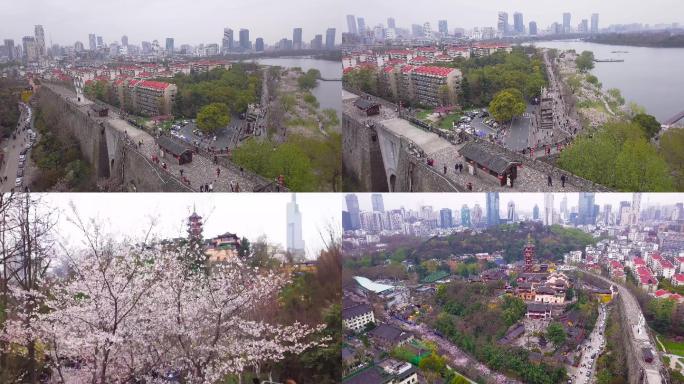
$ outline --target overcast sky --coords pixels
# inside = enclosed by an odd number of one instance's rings
[[[81,218],[85,220],[94,219],[104,224],[108,233],[123,234],[135,239],[141,239],[149,228],[152,218],[156,222],[154,233],[161,238],[186,237],[186,219],[191,213],[194,205],[198,214],[204,218],[204,237],[209,238],[227,232],[235,233],[240,237],[244,236],[253,241],[263,234],[271,241],[285,246],[286,232],[286,203],[290,201],[292,195],[269,193],[261,194],[195,193],[191,194],[177,193],[49,193],[41,196],[46,206],[60,210],[58,226],[59,237],[66,245],[79,246],[84,238],[74,224],[68,220],[75,217],[69,203],[74,202]],[[335,194],[315,193],[298,193],[297,198],[303,221],[303,236],[309,258],[314,258],[323,245],[320,233],[326,233],[331,222],[338,230],[341,226],[341,214],[336,203],[339,199]]]
[[[383,195],[384,206],[386,210],[403,208],[416,210],[425,205],[431,205],[435,211],[442,208],[459,209],[465,204],[472,208],[477,203],[485,210],[486,199],[484,193],[452,193],[448,194],[434,193],[392,193]],[[543,210],[544,202],[544,193],[499,193],[499,204],[501,213],[505,213],[508,202],[512,200],[515,204],[517,212],[531,212],[536,203]],[[684,202],[684,193],[643,193],[641,200],[642,210],[649,205],[673,205],[679,202]],[[603,209],[603,204],[611,204],[614,211],[621,201],[632,201],[632,193],[595,193],[595,203]],[[568,209],[578,205],[578,193],[554,193],[554,205],[558,210],[563,196],[567,196],[568,202]],[[360,209],[368,211],[372,210],[370,193],[357,193]],[[342,209],[346,211],[346,203],[342,197]]]
[[[246,1],[224,0],[57,0],[0,0],[0,39],[13,38],[17,43],[23,36],[34,35],[34,24],[44,25],[47,43],[51,42],[63,45],[70,45],[79,40],[87,46],[89,32],[101,35],[106,43],[117,41],[125,34],[129,37],[129,43],[139,45],[141,41],[159,40],[162,46],[166,37],[175,37],[175,47],[183,44],[220,43],[225,26],[234,30],[234,38],[238,40],[238,29],[243,28],[249,29],[251,41],[262,36],[268,45],[285,37],[292,39],[293,27],[303,27],[303,41],[308,42],[317,34],[325,35],[325,29],[335,27],[340,31],[343,24],[342,1],[338,0],[252,0]]]
[[[536,21],[540,28],[545,28],[553,22],[562,22],[562,12],[572,13],[571,25],[576,26],[583,19],[590,19],[591,13],[600,13],[600,28],[613,24],[620,24],[637,22],[650,24],[680,22],[684,21],[684,1],[679,0],[554,0],[443,0],[401,1],[379,0],[344,0],[344,15],[353,14],[357,16],[365,17],[366,25],[371,27],[381,22],[385,26],[387,17],[394,17],[398,27],[408,28],[412,24],[422,24],[426,21],[430,22],[433,30],[437,30],[437,20],[446,19],[450,30],[456,27],[468,28],[485,26],[496,27],[498,11],[509,12],[509,23],[513,24],[513,13],[517,11],[523,13],[525,26],[531,21]]]

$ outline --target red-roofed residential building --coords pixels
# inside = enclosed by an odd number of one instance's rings
[[[676,274],[674,274],[671,279],[672,284],[675,286],[679,286],[684,285],[684,274],[680,273]]]
[[[657,288],[658,282],[653,276],[649,275],[640,275],[638,281],[639,279],[639,284],[641,288],[649,292],[653,292]]]
[[[449,68],[433,66],[420,66],[411,71],[411,80],[413,91],[413,95],[412,99],[422,105],[429,106],[449,105],[455,104],[457,91],[462,77],[460,70],[453,68]]]
[[[412,65],[423,65],[433,63],[431,62],[435,61],[425,56],[417,56],[412,59],[408,62]]]
[[[675,267],[677,268],[677,272],[681,273],[684,272],[684,257],[680,257],[682,256],[678,257],[675,257]]]
[[[174,84],[163,82],[144,80],[136,84],[136,105],[142,114],[151,116],[170,115],[177,92],[177,86]]]
[[[452,58],[456,58],[461,57],[465,59],[466,59],[470,58],[471,54],[471,52],[470,48],[466,47],[450,47],[446,49],[446,54]]]

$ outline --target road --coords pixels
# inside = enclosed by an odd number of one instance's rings
[[[617,287],[618,291],[618,298],[622,300],[627,318],[627,324],[622,325],[628,328],[633,337],[630,337],[630,347],[637,359],[641,372],[644,377],[643,382],[647,384],[659,384],[665,382],[659,373],[662,371],[662,364],[658,352],[649,334],[649,330],[638,302],[634,296],[627,288],[604,277],[585,271],[585,272],[601,279],[607,283],[611,284]],[[643,359],[642,348],[650,348],[654,355],[654,359],[652,363],[648,363]]]
[[[4,142],[2,150],[4,154],[4,161],[0,173],[2,180],[0,184],[0,192],[9,192],[20,189],[28,183],[23,183],[18,187],[15,182],[19,168],[19,159],[20,153],[27,145],[29,141],[28,130],[24,128],[26,123],[30,123],[31,128],[33,123],[32,118],[32,113],[28,105],[20,103],[21,113],[17,128],[14,135]],[[26,171],[29,167],[27,166],[30,152],[26,152],[26,164],[22,167]],[[25,180],[27,175],[25,173],[21,180]]]
[[[599,315],[595,326],[592,332],[581,346],[582,350],[582,354],[579,366],[571,378],[572,382],[578,384],[586,384],[593,383],[596,372],[596,367],[595,362],[605,345],[605,339],[604,335],[606,326],[607,310],[604,304],[599,306]]]

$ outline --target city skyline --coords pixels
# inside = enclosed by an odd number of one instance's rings
[[[498,12],[507,12],[509,16],[509,25],[513,26],[513,15],[517,12],[523,13],[524,19],[523,25],[527,28],[529,21],[535,21],[539,28],[543,29],[555,22],[563,23],[563,13],[568,12],[572,15],[570,26],[575,27],[584,19],[590,20],[593,13],[600,13],[600,26],[604,27],[613,24],[623,24],[638,23],[651,24],[683,22],[672,15],[682,12],[671,12],[677,9],[682,10],[682,3],[675,0],[662,0],[658,6],[632,0],[623,1],[613,0],[598,2],[582,0],[560,5],[548,2],[546,3],[535,0],[523,0],[513,4],[504,0],[492,0],[476,3],[461,1],[433,0],[425,7],[414,7],[408,4],[399,4],[385,0],[368,3],[356,0],[345,4],[344,14],[365,18],[365,25],[372,27],[380,23],[386,26],[388,17],[394,19],[398,28],[410,28],[412,24],[421,24],[429,21],[437,31],[438,20],[447,20],[450,30],[454,28],[496,27]],[[446,12],[435,12],[435,9],[459,9],[453,15]],[[620,12],[620,9],[629,9],[629,12]],[[344,32],[349,32],[345,25]],[[634,15],[639,15],[637,20]]]
[[[91,193],[38,194],[48,208],[56,208],[59,213],[57,227],[64,245],[79,246],[84,237],[70,220],[75,219],[69,204],[74,204],[82,220],[87,223],[92,219],[101,220],[106,232],[139,240],[148,231],[152,218],[156,224],[151,232],[160,238],[187,237],[187,219],[194,209],[204,219],[203,234],[207,239],[229,231],[252,241],[265,234],[269,242],[279,244],[285,250],[287,243],[286,211],[293,194],[269,194],[265,195],[243,194],[148,194],[136,195]],[[336,229],[341,221],[341,213],[331,207],[329,195],[320,193],[297,194],[297,201],[302,218],[302,235],[307,258],[312,259],[325,247],[324,240],[329,241],[328,228]]]
[[[121,1],[114,8],[99,1],[50,1],[32,0],[25,2],[0,6],[0,14],[4,15],[2,38],[20,41],[23,36],[34,36],[34,25],[43,25],[46,44],[73,45],[78,40],[88,46],[88,35],[92,33],[102,37],[107,44],[116,41],[120,42],[123,35],[127,36],[130,44],[140,45],[142,41],[158,40],[162,45],[167,37],[175,38],[176,46],[183,44],[221,43],[224,28],[228,27],[237,32],[241,29],[249,29],[252,42],[261,37],[269,44],[274,44],[283,38],[292,38],[294,28],[302,28],[303,41],[308,42],[318,34],[325,35],[327,28],[335,28],[340,32],[343,23],[336,9],[341,7],[341,3],[330,0],[312,3],[296,0],[287,4],[263,0],[248,3],[228,3],[206,0],[190,4],[176,0],[162,2],[158,0],[141,3],[125,0]],[[308,12],[297,12],[305,7]],[[309,14],[316,14],[317,18],[311,18]],[[190,26],[182,29],[183,24]],[[208,12],[196,12],[203,9]],[[173,11],[159,11],[166,9]]]
[[[403,206],[407,210],[411,209],[418,211],[423,206],[432,206],[435,212],[442,208],[459,209],[465,204],[471,208],[478,203],[486,217],[486,200],[485,193],[454,194],[426,193],[383,193],[382,197],[385,210],[399,209]],[[539,208],[542,215],[544,208],[544,193],[499,193],[499,218],[505,218],[508,201],[514,201],[516,213],[532,213],[535,203]],[[671,205],[684,202],[684,194],[678,193],[641,193],[641,210],[650,205]],[[633,193],[595,193],[595,203],[602,209],[607,204],[611,205],[614,210],[619,206],[621,201],[627,201],[631,203],[633,198]],[[560,211],[563,196],[567,196],[568,210],[572,207],[578,207],[579,193],[554,193],[554,210]],[[355,193],[358,199],[360,211],[372,211],[371,200],[371,193]],[[342,210],[347,210],[344,200]]]

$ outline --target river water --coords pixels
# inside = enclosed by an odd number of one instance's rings
[[[585,50],[593,52],[596,59],[625,59],[623,63],[595,63],[595,67],[592,72],[603,85],[603,89],[618,88],[628,102],[632,101],[646,108],[647,112],[653,115],[661,122],[668,119],[684,109],[684,48],[656,48],[625,46],[608,45],[576,41],[564,40],[535,42],[535,46],[564,50],[575,49],[578,53]],[[613,53],[616,51],[625,51],[629,53]]]
[[[286,68],[300,67],[305,72],[310,69],[314,68],[319,70],[323,78],[334,79],[341,79],[342,75],[342,62],[316,59],[308,57],[282,57],[280,58],[266,58],[256,60],[259,64],[276,66],[280,66]],[[341,81],[323,81],[319,80],[317,87],[312,90],[312,94],[316,97],[320,104],[321,109],[326,109],[330,108],[338,111],[338,117],[341,117],[342,111],[341,95],[342,93],[342,85]]]

